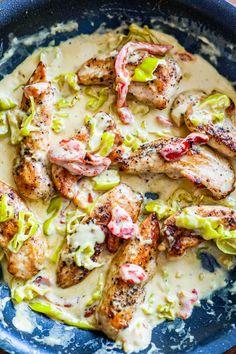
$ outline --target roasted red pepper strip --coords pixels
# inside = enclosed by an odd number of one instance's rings
[[[179,139],[179,140],[169,144],[160,150],[160,153],[163,158],[168,161],[174,161],[179,159],[184,155],[191,149],[193,145],[197,145],[206,144],[209,140],[208,136],[205,135],[200,133],[192,133],[185,138],[183,139]]]
[[[48,158],[50,162],[63,167],[68,170],[71,174],[75,175],[84,176],[90,177],[98,175],[104,171],[108,168],[111,162],[109,158],[101,156],[97,154],[92,154],[85,151],[82,145],[78,140],[74,139],[65,139],[60,141],[57,145],[51,147],[48,153]]]
[[[127,263],[120,266],[120,277],[123,281],[128,282],[132,284],[138,284],[147,279],[146,273],[142,267],[138,265],[129,263]]]
[[[148,53],[155,55],[164,56],[166,52],[173,47],[170,45],[166,45],[152,44],[144,42],[129,42],[122,47],[116,58],[115,65],[116,83],[117,95],[118,93],[117,102],[117,107],[119,116],[122,122],[126,124],[131,123],[133,119],[132,115],[129,111],[126,102],[126,97],[128,93],[128,89],[131,81],[131,76],[129,72],[125,67],[128,60],[130,56],[133,52],[138,50],[145,51]]]
[[[112,209],[112,214],[111,219],[108,225],[107,226],[111,233],[116,236],[124,239],[128,239],[132,237],[133,235],[138,233],[138,229],[137,225],[133,222],[131,217],[128,212],[126,212],[123,208],[118,205]]]

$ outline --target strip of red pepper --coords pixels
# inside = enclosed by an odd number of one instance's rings
[[[128,93],[128,89],[131,81],[131,76],[129,72],[125,66],[130,56],[133,52],[138,50],[145,51],[151,54],[156,55],[163,56],[173,47],[170,45],[166,45],[152,44],[144,42],[129,42],[123,46],[118,54],[116,58],[115,64],[116,82],[116,88],[118,97],[117,98],[117,106],[118,114],[120,118],[123,123],[128,124],[133,121],[133,117],[127,106],[126,99]]]
[[[209,137],[204,134],[198,133],[193,133],[184,138],[185,139],[180,139],[172,143],[168,144],[163,148],[159,152],[164,159],[168,161],[174,161],[179,159],[184,155],[191,149],[193,145],[200,145],[205,144],[209,141]]]
[[[71,139],[64,139],[54,146],[49,149],[48,156],[49,161],[68,170],[70,173],[74,175],[91,177],[99,174],[106,170],[109,166],[111,162],[109,158],[101,156],[97,154],[92,154],[83,149],[80,142],[73,138]]]

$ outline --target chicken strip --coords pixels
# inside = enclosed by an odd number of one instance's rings
[[[178,127],[181,127],[185,122],[184,117],[187,110],[190,105],[194,103],[194,104],[205,96],[204,92],[200,90],[188,90],[190,91],[183,92],[175,98],[175,99],[172,104],[170,112],[170,117]]]
[[[158,65],[154,73],[156,77],[153,81],[144,82],[139,82],[131,81],[128,92],[138,101],[158,109],[164,109],[175,91],[178,83],[181,79],[181,72],[177,63],[170,57],[165,57],[165,63]],[[115,65],[115,58],[99,59],[93,58],[84,63],[77,73],[79,83],[85,85],[97,85],[112,86],[115,82],[115,73],[114,69]],[[132,63],[128,63],[127,67],[131,75],[132,76],[136,67],[141,63],[143,57],[138,56],[137,59],[132,57]]]
[[[63,167],[59,166],[55,164],[52,164],[51,169],[51,173],[54,186],[56,190],[60,192],[63,197],[67,199],[72,200],[76,206],[79,206],[78,194],[79,192],[79,182],[81,178],[81,176],[71,174],[70,172]],[[76,139],[82,143],[86,144],[89,138],[89,132],[87,128],[83,127],[79,132],[75,134],[73,138]]]
[[[201,91],[186,91],[178,96],[173,103],[171,113],[171,117],[179,127],[184,121],[188,129],[193,132],[198,132],[206,134],[209,138],[208,145],[219,151],[221,153],[229,157],[236,157],[236,128],[235,124],[236,114],[234,103],[228,99],[226,95],[215,93],[208,95]],[[216,104],[215,113],[207,102],[212,98],[216,100],[222,98],[229,102],[228,108],[220,107],[219,105],[220,112],[217,112],[217,102]],[[217,117],[221,113],[223,116],[223,121],[219,121],[213,122],[214,113]]]
[[[214,199],[222,199],[232,192],[234,188],[235,175],[232,167],[228,160],[220,156],[210,148],[201,146],[192,146],[179,160],[173,161],[166,161],[159,152],[167,145],[171,143],[175,143],[183,140],[179,138],[170,138],[166,139],[159,139],[142,145],[128,157],[122,157],[122,150],[119,148],[115,149],[110,156],[110,158],[117,162],[120,169],[126,173],[136,175],[152,173],[150,174],[165,173],[170,177],[176,179],[184,177],[194,183],[197,187],[209,190]]]
[[[197,230],[192,230],[184,228],[178,227],[176,224],[176,216],[181,213],[178,213],[171,216],[165,220],[163,228],[163,233],[164,241],[167,246],[168,253],[172,256],[179,256],[183,255],[187,248],[191,248],[196,246],[203,241]],[[202,217],[216,217],[220,219],[220,224],[231,231],[236,230],[236,211],[232,209],[226,207],[220,206],[207,206],[203,206],[186,208],[186,209],[190,209],[196,214]]]
[[[184,117],[187,128],[192,131],[202,132],[209,136],[210,139],[208,145],[209,145],[221,153],[229,157],[236,157],[236,128],[235,124],[236,116],[236,112],[234,104],[231,101],[231,105],[225,110],[223,122],[215,123],[212,121],[205,123],[199,123],[197,126],[192,122],[191,117],[195,114],[199,114],[201,113],[194,113],[196,106],[204,100],[196,100],[193,104],[189,106]],[[207,95],[203,98],[206,99]]]
[[[11,189],[8,185],[1,181],[0,182],[0,197],[6,194],[9,198],[8,205],[14,207],[14,216],[9,220],[4,222],[0,222],[0,246],[3,250],[7,258],[8,270],[10,274],[19,279],[26,280],[37,274],[42,267],[44,262],[45,257],[46,245],[46,241],[44,236],[40,227],[38,227],[34,235],[24,242],[22,246],[16,254],[8,250],[8,244],[9,242],[18,231],[18,216],[21,211],[29,212],[26,206],[20,198],[13,189]]]
[[[52,118],[53,98],[53,92],[51,84],[47,79],[46,68],[42,61],[40,62],[25,87],[21,105],[21,109],[26,112],[30,109],[30,101],[29,97],[33,97],[35,104],[35,114],[31,124],[32,128],[29,135],[23,138],[23,139],[19,145],[17,156],[14,162],[13,171],[14,180],[21,195],[32,200],[43,199],[47,199],[52,195],[53,189],[52,180],[51,182],[47,156],[47,152],[49,148],[50,128]]]
[[[111,235],[107,227],[110,220],[113,207],[117,205],[121,206],[131,217],[133,222],[137,220],[140,210],[142,199],[140,195],[133,192],[131,188],[124,184],[121,184],[100,197],[95,206],[91,212],[89,217],[84,217],[83,223],[93,222],[101,227],[107,236],[108,244],[109,248],[113,247],[112,251],[115,252],[120,245],[120,241],[114,240],[115,236]],[[83,267],[79,267],[75,264],[74,260],[67,256],[70,252],[70,247],[67,244],[62,251],[57,270],[57,285],[63,288],[67,288],[78,283],[84,279],[90,272],[89,270]],[[93,261],[97,261],[98,257],[101,253],[105,245],[103,244],[96,244],[95,253],[92,258]]]
[[[74,201],[73,202],[76,206],[80,207],[80,194],[79,196],[80,187],[79,183],[83,175],[79,175],[73,174],[69,171],[63,167],[52,163],[52,170],[51,170],[53,182],[56,190],[60,192],[64,198]],[[115,134],[115,144],[118,145],[122,143],[123,139],[120,133],[118,132],[115,121],[114,122],[113,118],[104,112],[100,112],[95,115],[94,119],[98,120],[104,118],[106,126],[103,132],[111,132]],[[77,140],[86,146],[89,140],[90,135],[89,134],[89,123],[88,123],[79,130],[73,137],[73,139]]]
[[[98,325],[105,334],[110,338],[114,340],[118,337],[119,331],[128,327],[134,312],[138,305],[144,301],[145,293],[145,284],[153,277],[157,265],[156,262],[157,249],[159,237],[159,224],[156,216],[153,212],[140,225],[138,234],[122,246],[112,261],[103,293],[102,299],[96,311]],[[141,268],[144,272],[144,276],[137,279],[132,278],[125,280],[121,273],[122,269],[130,265],[138,271]],[[133,273],[136,278],[138,274]]]
[[[79,180],[82,178],[79,176],[73,175],[63,167],[52,164],[51,170],[53,183],[56,190],[60,192],[63,197],[67,199],[72,200],[75,205],[78,205],[79,201],[77,197],[77,196],[79,192]]]

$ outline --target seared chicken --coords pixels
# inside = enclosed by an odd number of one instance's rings
[[[65,198],[73,201],[75,205],[79,204],[78,198],[77,197],[79,189],[79,181],[81,178],[81,176],[71,174],[70,172],[63,167],[59,166],[55,164],[52,164],[51,169],[52,178],[54,185],[55,189],[60,192],[63,197]],[[76,134],[75,133],[74,139],[76,139],[86,144],[89,138],[89,133],[87,128],[86,127],[81,129],[81,131]]]
[[[117,338],[119,331],[128,327],[134,312],[138,305],[143,302],[145,295],[145,285],[152,277],[154,275],[157,264],[156,263],[157,249],[159,236],[159,224],[155,214],[150,214],[140,225],[138,234],[122,246],[112,261],[109,271],[101,302],[99,304],[96,312],[98,324],[103,332],[110,338],[115,340]],[[138,283],[126,281],[121,277],[121,266],[129,264],[141,267],[145,274],[144,279]]]
[[[191,248],[196,246],[203,241],[197,230],[191,230],[184,228],[178,227],[176,224],[176,216],[180,214],[180,212],[169,217],[165,222],[163,228],[163,233],[164,241],[167,245],[168,253],[172,256],[180,256],[184,253],[187,248]],[[190,207],[191,211],[198,215],[202,217],[216,217],[220,219],[220,224],[229,229],[230,230],[236,230],[236,211],[232,209],[226,207],[220,206],[207,206],[203,206],[195,207]]]
[[[111,235],[106,226],[107,226],[110,220],[113,207],[119,205],[129,214],[134,222],[137,220],[140,210],[142,200],[139,194],[134,193],[131,188],[124,184],[121,184],[100,197],[89,216],[84,218],[83,223],[93,222],[101,227],[107,236],[108,243],[108,247],[111,248],[114,253],[119,246],[121,240],[114,240],[115,236]],[[72,258],[68,257],[70,250],[67,244],[62,251],[57,270],[57,285],[63,288],[66,288],[76,284],[83,280],[90,272],[89,270],[83,267],[78,267]],[[97,244],[96,246],[95,253],[92,258],[93,261],[97,261],[98,257],[104,248],[104,244]]]
[[[236,118],[236,113],[235,108],[233,103],[231,103],[231,107],[225,111],[225,115],[223,123],[215,124],[211,122],[204,124],[200,124],[195,127],[191,121],[191,116],[193,112],[195,105],[201,101],[197,101],[189,107],[185,115],[185,123],[187,127],[190,131],[195,131],[202,132],[209,136],[210,140],[209,139],[208,145],[209,145],[223,154],[229,157],[236,157],[236,128],[235,124]]]
[[[131,81],[128,92],[137,100],[152,107],[160,109],[164,109],[175,91],[178,83],[181,79],[181,72],[179,67],[175,61],[171,57],[166,57],[165,63],[158,65],[154,74],[156,77],[153,81],[145,82],[146,83]],[[93,58],[84,63],[77,73],[79,83],[86,85],[99,85],[112,86],[115,82],[115,73],[114,69],[115,63],[115,59],[111,57],[104,59],[99,59]],[[127,67],[132,77],[135,69],[141,62],[142,57],[132,58],[132,62],[128,63]]]
[[[45,257],[46,245],[46,241],[44,236],[40,227],[39,227],[34,235],[24,242],[18,253],[14,253],[10,251],[7,247],[9,242],[18,231],[18,216],[20,211],[28,212],[29,211],[26,206],[20,198],[13,189],[11,189],[8,185],[1,181],[0,182],[0,198],[6,193],[9,198],[9,206],[14,206],[14,217],[7,221],[0,223],[0,246],[3,250],[7,258],[8,270],[10,274],[19,279],[26,280],[37,274],[42,267]]]
[[[29,97],[33,97],[35,104],[35,115],[31,123],[31,130],[29,135],[23,138],[23,139],[19,145],[18,154],[14,162],[13,171],[15,182],[20,193],[23,196],[33,200],[38,199],[45,199],[50,197],[53,191],[53,187],[49,171],[47,156],[47,152],[49,148],[50,127],[52,118],[53,96],[53,92],[51,84],[47,79],[46,68],[44,64],[40,62],[28,82],[24,89],[24,93],[21,104],[21,109],[26,112],[30,109],[30,101]]]
[[[185,123],[184,118],[185,114],[187,110],[190,105],[195,103],[205,96],[205,95],[206,94],[199,90],[190,90],[192,91],[187,91],[182,93],[176,97],[172,104],[170,112],[170,116],[171,118],[177,126],[178,127],[180,127]]]
[[[80,206],[80,181],[83,175],[73,174],[65,168],[61,166],[57,165],[53,163],[51,172],[54,185],[57,191],[59,191],[62,195],[65,198],[73,201],[76,206]],[[94,118],[98,120],[102,114],[106,118],[107,126],[104,131],[108,131],[115,134],[115,144],[119,144],[124,140],[118,131],[115,123],[112,117],[104,112],[98,112]],[[80,131],[74,135],[73,139],[77,140],[86,146],[89,140],[89,125],[87,124],[86,126],[82,127]],[[86,168],[89,170],[90,165]]]
[[[167,161],[160,155],[159,151],[168,144],[172,142],[177,142],[182,139],[177,138],[171,138],[167,139],[159,139],[142,145],[128,157],[122,157],[122,151],[119,147],[113,151],[110,157],[118,163],[120,170],[126,173],[136,175],[152,173],[150,174],[165,173],[170,177],[176,179],[184,177],[194,183],[197,187],[206,189],[210,191],[214,199],[221,199],[225,197],[233,191],[235,178],[234,172],[228,160],[220,156],[208,147],[194,146],[184,155],[178,161]]]
[[[176,122],[179,127],[184,120],[188,129],[193,132],[198,132],[206,134],[210,138],[208,144],[209,145],[223,154],[229,157],[236,157],[236,128],[235,124],[236,116],[235,105],[231,101],[231,106],[226,109],[224,115],[224,120],[220,124],[214,123],[210,120],[210,122],[200,123],[200,118],[205,116],[208,112],[213,115],[206,106],[204,109],[206,113],[202,113],[199,104],[208,97],[204,92],[198,91],[194,92],[188,91],[178,96],[174,102],[172,107],[171,118]],[[194,124],[191,120],[193,114],[197,117],[199,117],[199,125]],[[180,125],[177,123],[180,122]]]
[[[63,167],[52,164],[51,170],[53,183],[56,190],[59,191],[64,198],[68,199],[73,201],[75,205],[77,205],[79,201],[78,201],[77,197],[79,190],[79,183],[78,183],[81,178],[80,176],[73,175]]]

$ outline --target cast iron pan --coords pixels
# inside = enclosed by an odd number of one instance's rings
[[[37,46],[46,46],[53,38],[56,45],[61,41],[80,33],[91,33],[104,22],[107,27],[116,27],[123,21],[128,22],[137,21],[144,24],[151,25],[151,18],[154,18],[154,23],[162,30],[176,37],[187,50],[194,53],[200,53],[215,65],[220,72],[232,82],[236,82],[236,11],[234,7],[222,0],[152,0],[148,1],[138,0],[120,0],[116,1],[94,0],[6,0],[0,2],[0,59],[9,47],[12,37],[11,33],[16,36],[23,36],[38,32],[44,27],[48,28],[58,22],[73,20],[78,21],[79,25],[78,30],[47,37],[33,45],[21,45],[5,63],[0,64],[0,77],[10,72],[15,67]],[[178,319],[172,323],[164,323],[153,330],[152,345],[142,353],[160,353],[210,353],[219,354],[236,344],[236,296],[231,294],[229,290],[236,277],[236,271],[231,271],[229,278],[229,284],[227,289],[216,293],[213,298],[214,306],[209,305],[206,301],[202,301],[202,307],[194,309],[192,317],[184,322]],[[0,347],[12,353],[70,353],[91,354],[120,353],[120,349],[115,349],[112,343],[99,333],[85,331],[69,327],[51,320],[42,315],[33,314],[40,327],[34,330],[33,335],[17,331],[11,322],[15,312],[10,300],[4,310],[4,322],[0,322]],[[53,325],[61,344],[48,345],[41,338],[47,338]],[[211,44],[217,48],[217,57],[207,52],[203,37],[207,38]],[[9,289],[3,283],[0,288],[0,298],[9,297]]]

